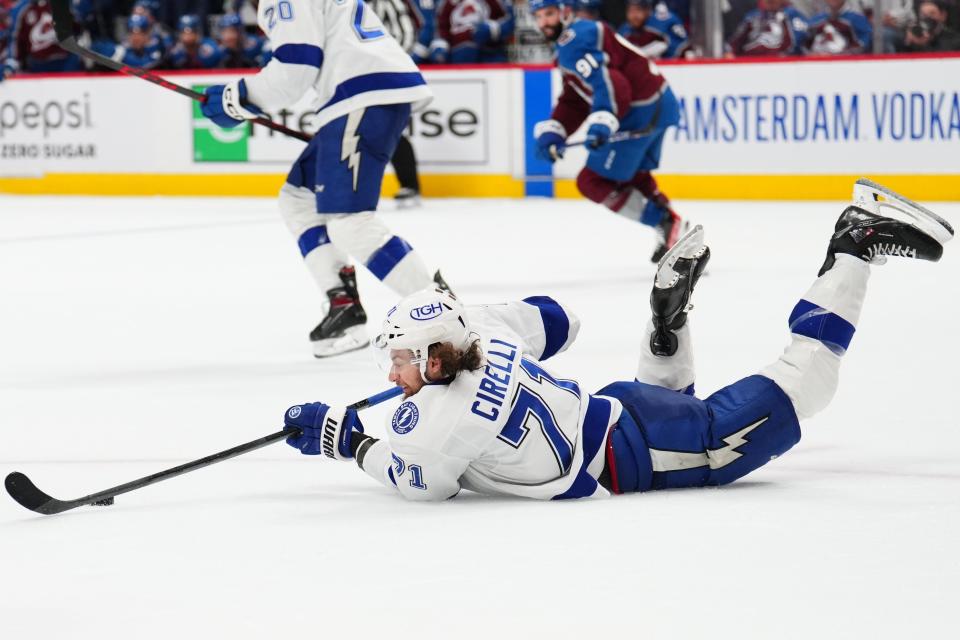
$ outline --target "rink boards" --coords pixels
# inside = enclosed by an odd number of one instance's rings
[[[960,200],[960,99],[954,78],[960,77],[960,56],[880,57],[846,59],[660,64],[681,102],[681,124],[667,133],[659,176],[662,188],[674,198],[721,199],[835,199],[848,197],[851,180],[865,174],[924,200]],[[31,193],[155,195],[275,195],[289,166],[305,144],[258,127],[223,130],[209,123],[187,99],[146,82],[115,74],[24,77],[0,85],[0,192]],[[546,67],[498,65],[432,68],[424,72],[437,98],[412,118],[408,129],[419,157],[424,195],[482,197],[577,196],[574,179],[584,160],[584,149],[571,149],[565,159],[552,166],[537,159],[532,146],[532,124],[548,116],[560,86],[558,73]],[[311,101],[305,99],[290,109],[269,114],[274,120],[311,134],[315,131]],[[174,82],[196,88],[229,80],[237,73],[168,74]],[[391,175],[383,187],[388,196],[397,186]]]

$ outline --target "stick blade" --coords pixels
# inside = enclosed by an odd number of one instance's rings
[[[9,495],[22,506],[32,511],[43,514],[55,514],[72,508],[72,506],[49,496],[39,489],[25,474],[18,472],[12,472],[5,477],[5,487]]]

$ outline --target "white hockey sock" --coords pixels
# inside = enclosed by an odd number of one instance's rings
[[[869,265],[856,257],[840,254],[832,268],[816,280],[794,309],[789,320],[792,340],[779,359],[759,373],[775,381],[791,400],[800,419],[811,417],[827,406],[836,392],[841,360],[854,334],[865,296],[870,272]]]
[[[636,376],[637,381],[680,391],[684,390],[694,383],[695,377],[693,352],[689,326],[689,321],[681,328],[674,332],[678,341],[678,347],[676,353],[671,356],[658,356],[652,353],[649,344],[649,339],[654,330],[652,318],[647,323]]]
[[[279,208],[284,221],[297,242],[307,268],[323,292],[342,285],[338,271],[347,264],[347,256],[331,243],[327,223],[330,216],[316,213],[316,201],[314,195],[310,190],[285,184],[280,193],[279,200]]]
[[[336,246],[346,250],[396,293],[400,295],[407,295],[431,285],[433,281],[424,263],[408,243],[391,232],[372,211],[352,214],[339,214],[331,218],[328,223],[330,238]]]

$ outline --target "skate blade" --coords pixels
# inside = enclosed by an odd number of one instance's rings
[[[338,337],[315,341],[311,342],[315,358],[322,358],[334,356],[365,348],[371,343],[368,337],[364,326],[355,326],[346,329],[344,335]]]
[[[692,258],[698,255],[705,249],[704,241],[704,231],[702,225],[698,224],[686,232],[664,255],[659,262],[654,285],[659,288],[667,288],[673,285],[678,274],[674,271],[673,267],[680,258]]]
[[[867,178],[861,178],[856,181],[853,191],[854,205],[878,215],[889,217],[913,226],[931,237],[942,245],[953,238],[954,230],[946,220],[919,204]]]

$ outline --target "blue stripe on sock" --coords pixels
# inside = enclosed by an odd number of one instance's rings
[[[855,331],[855,327],[843,318],[806,300],[800,300],[794,308],[789,319],[789,326],[792,333],[812,338],[820,341],[834,353],[842,356],[848,348]]]
[[[570,322],[562,307],[551,298],[547,296],[534,296],[523,299],[523,302],[534,306],[539,310],[544,327],[546,344],[539,360],[545,360],[556,354],[566,342],[569,336]]]
[[[327,229],[325,225],[320,225],[307,230],[298,238],[298,243],[302,256],[305,257],[312,251],[318,247],[331,242],[327,233]]]
[[[413,250],[411,246],[404,240],[398,236],[393,236],[382,246],[374,252],[366,262],[366,266],[376,277],[382,281],[405,256]]]

